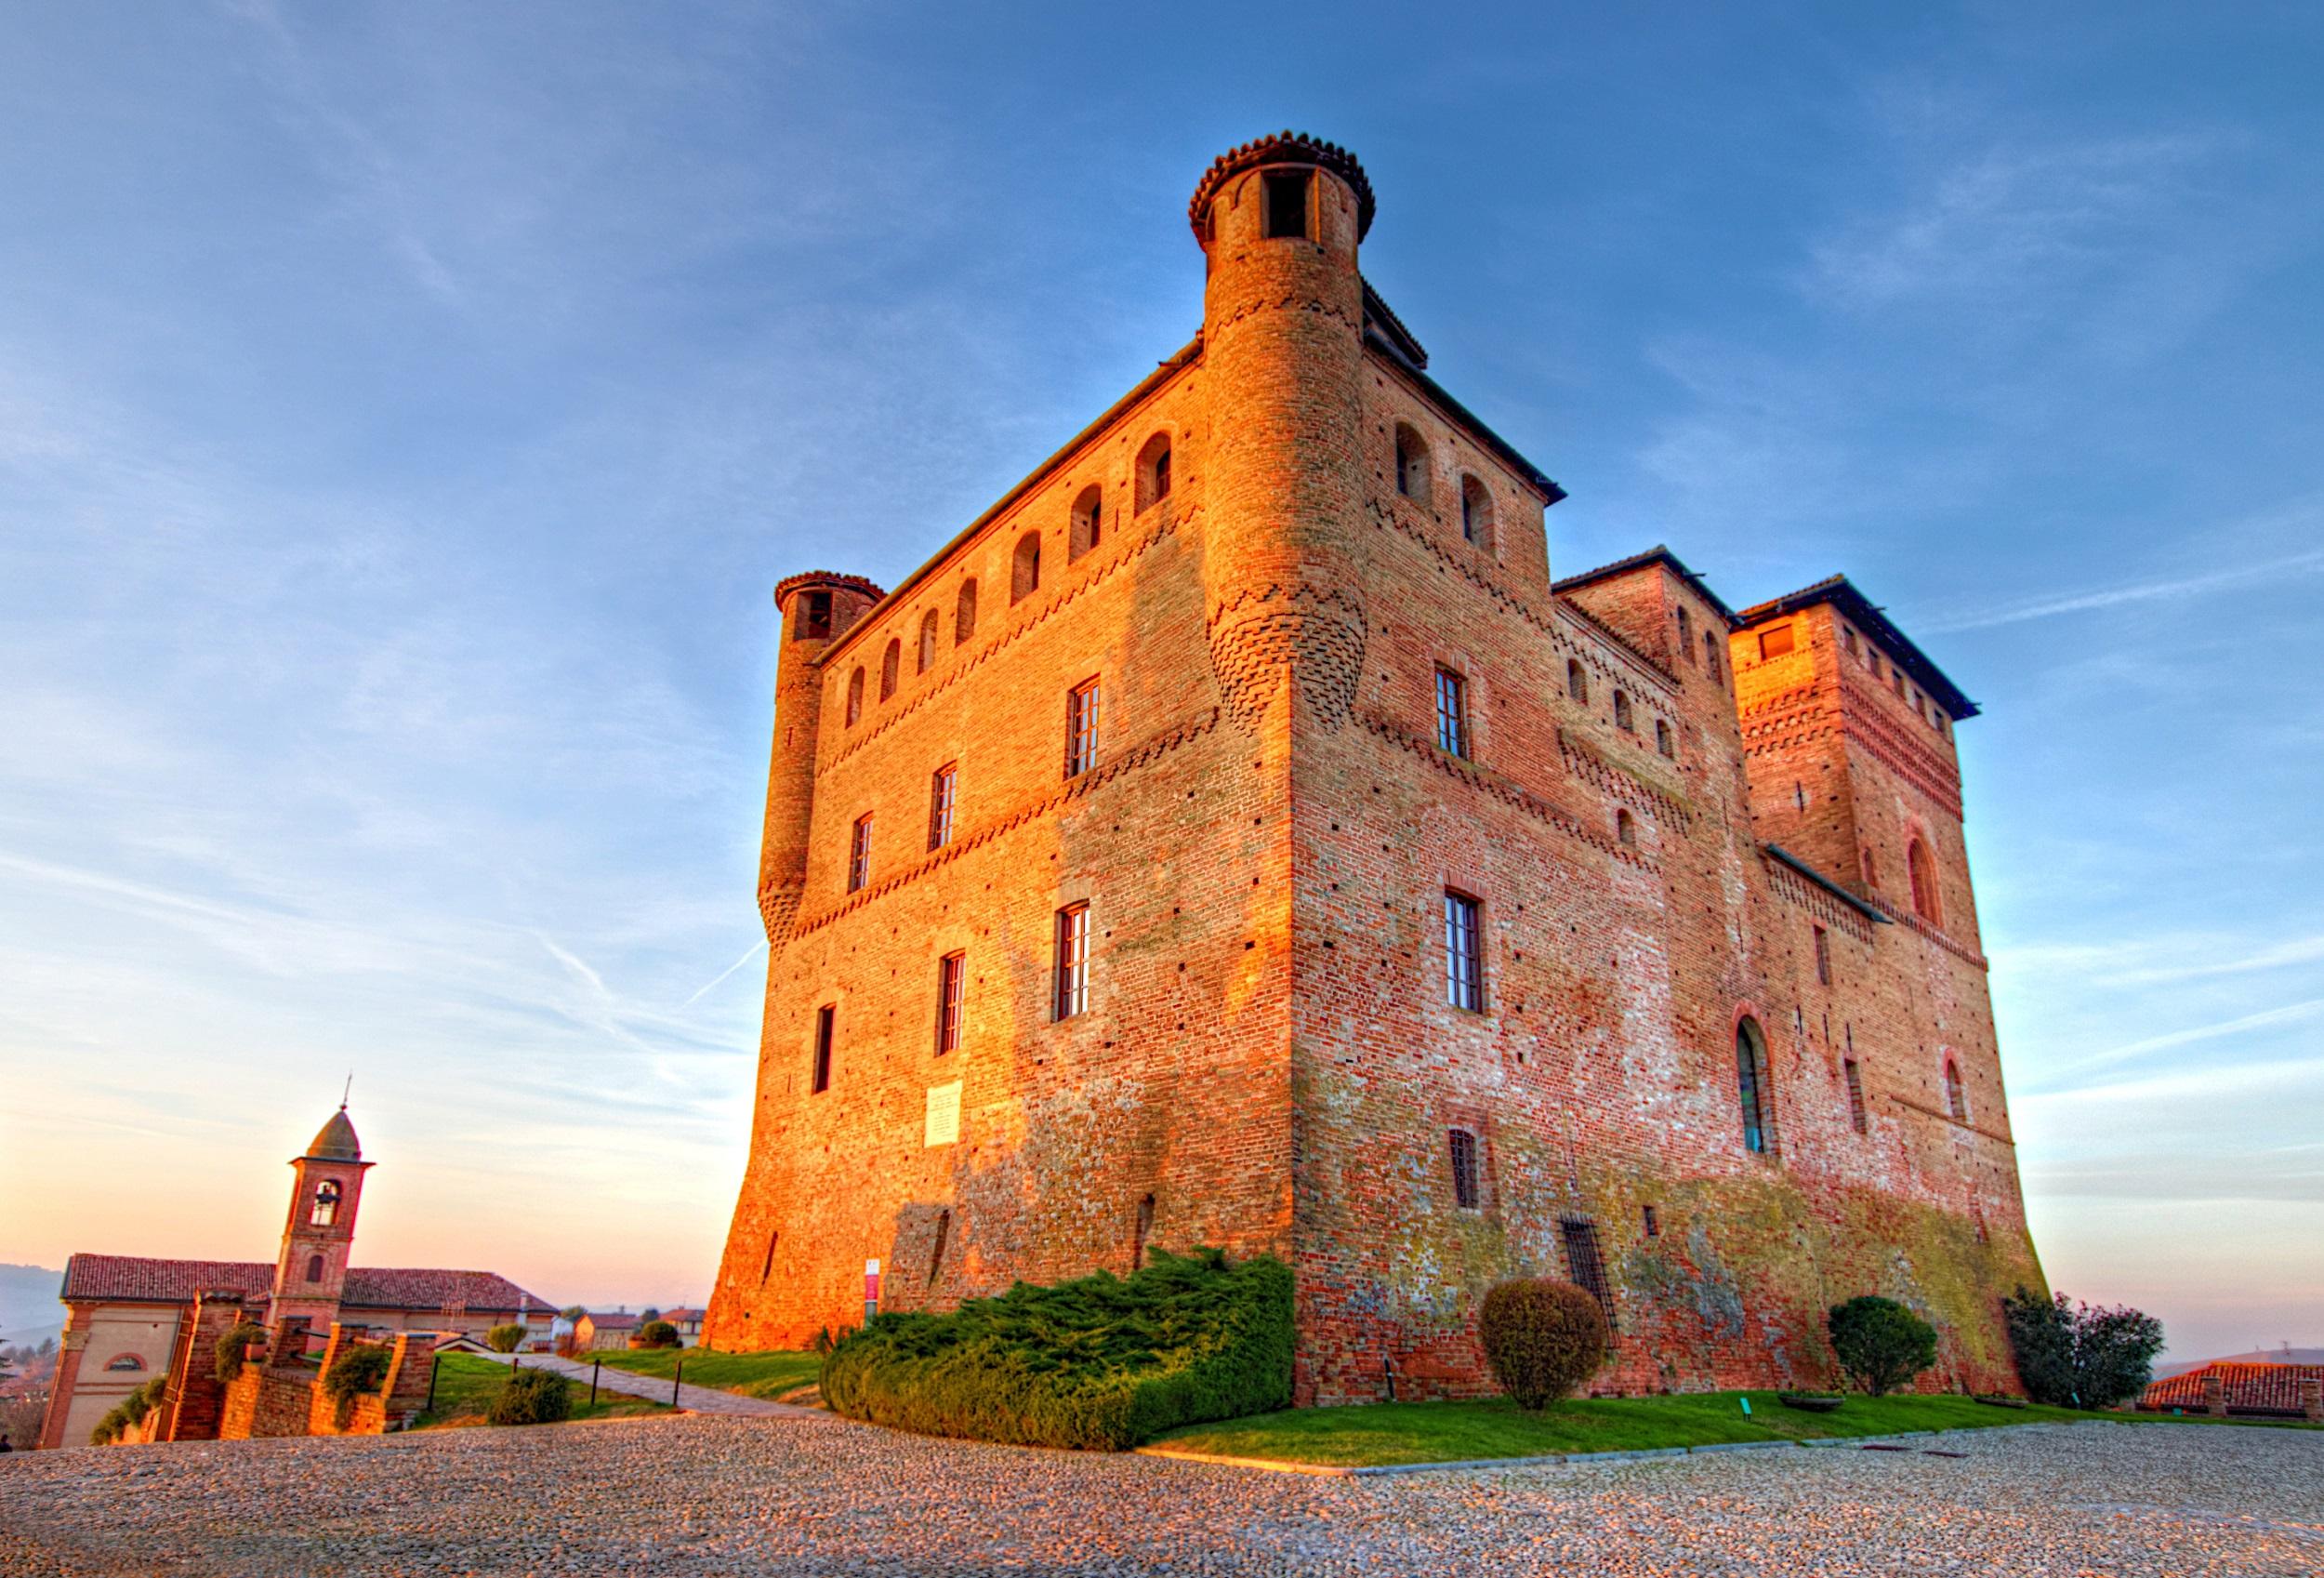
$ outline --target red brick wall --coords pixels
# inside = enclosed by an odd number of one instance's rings
[[[860,1315],[864,1259],[883,1261],[887,1307],[946,1306],[963,1296],[1129,1265],[1139,1200],[1155,1197],[1154,1241],[1285,1253],[1298,1280],[1301,1401],[1340,1401],[1482,1386],[1471,1320],[1483,1287],[1512,1273],[1569,1275],[1567,1225],[1595,1229],[1620,1331],[1606,1389],[1825,1380],[1822,1310],[1855,1292],[1890,1292],[1927,1309],[1947,1332],[1942,1380],[2007,1384],[1995,1301],[2016,1279],[2040,1280],[2023,1227],[1957,820],[1935,816],[1942,775],[1915,756],[1908,782],[1850,753],[1807,762],[1746,754],[1731,662],[1721,613],[1656,564],[1553,596],[1539,490],[1393,362],[1361,346],[1352,201],[1325,175],[1317,242],[1261,239],[1232,180],[1215,207],[1202,349],[824,656],[813,773],[776,774],[769,823],[807,827],[797,920],[772,957],[751,1157],[705,1337],[720,1348],[794,1344]],[[1849,810],[1818,813],[1832,827],[1913,816],[1946,859],[1948,935],[1872,916],[1762,855],[1754,815],[1796,764]],[[1090,1012],[1061,1026],[1048,1016],[1052,912],[1078,899],[1093,907]],[[1449,885],[1484,901],[1487,1012],[1446,1003],[1441,898]],[[1748,1014],[1767,1042],[1774,1149],[1743,1149],[1734,1038]],[[1094,674],[1104,695],[1100,770],[1062,781],[1064,692]],[[959,948],[970,970],[963,1050],[933,1054],[937,959]],[[1466,676],[1473,742],[1466,762],[1435,749],[1433,683],[1439,665]],[[1126,513],[1134,456],[1155,431],[1174,435],[1174,493],[1145,514]],[[1066,563],[1070,501],[1094,479],[1111,502],[1100,550]],[[957,761],[955,845],[925,851],[929,774]],[[1454,1203],[1447,1131],[1477,1135],[1485,1183],[1478,1210]],[[1011,608],[1009,557],[1023,531],[1044,534],[1042,588]],[[959,1142],[922,1143],[928,1090],[963,1082]],[[1398,424],[1428,445],[1431,497],[1395,491]],[[807,1090],[817,1007],[838,1010],[832,1090]],[[1963,1059],[1973,1122],[1942,1117],[1941,1048]],[[849,829],[874,816],[872,882],[846,892]],[[1462,474],[1487,489],[1492,528],[1472,542],[1459,528]],[[954,596],[965,574],[981,584],[976,638],[952,644]],[[944,630],[934,672],[912,672],[918,622],[933,606]],[[1867,1088],[1868,1134],[1851,1124],[1842,1068],[1852,1048]],[[879,656],[892,635],[906,655],[900,694],[878,700]],[[845,721],[846,675],[865,669],[865,717]],[[1827,930],[1835,979],[1816,979],[1812,927]],[[1567,663],[1586,671],[1588,700],[1568,697]]]

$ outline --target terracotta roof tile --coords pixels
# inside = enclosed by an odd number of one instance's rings
[[[2229,1409],[2298,1413],[2302,1409],[2303,1382],[2324,1381],[2324,1365],[2217,1362],[2152,1383],[2142,1396],[2139,1406],[2149,1409],[2205,1407],[2204,1379],[2214,1375],[2222,1382],[2225,1404]]]
[[[246,1299],[270,1296],[276,1268],[272,1263],[206,1261],[90,1254],[70,1256],[59,1298],[66,1301],[191,1303],[199,1293],[215,1291],[240,1292]],[[343,1304],[350,1309],[433,1310],[454,1307],[495,1312],[552,1306],[504,1278],[488,1272],[434,1268],[350,1268]]]

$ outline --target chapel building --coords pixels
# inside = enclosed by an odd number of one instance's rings
[[[1954,730],[1976,705],[1844,577],[1736,613],[1668,548],[1558,578],[1544,531],[1561,488],[1432,378],[1423,347],[1358,272],[1374,192],[1347,151],[1289,132],[1237,147],[1203,175],[1188,213],[1208,272],[1201,332],[893,590],[822,571],[783,580],[775,716],[759,900],[771,947],[750,1155],[704,1336],[718,1348],[792,1346],[864,1317],[1140,1265],[1150,1246],[1280,1255],[1296,1280],[1300,1403],[1469,1394],[1486,1386],[1473,1315],[1485,1287],[1512,1274],[1567,1277],[1601,1300],[1616,1337],[1601,1391],[1813,1384],[1829,1377],[1824,1310],[1855,1293],[1889,1293],[1922,1310],[1943,1333],[1936,1385],[2014,1389],[1999,1299],[2042,1278],[2027,1231],[1967,858]]]
[[[392,1347],[394,1362],[384,1400],[407,1402],[414,1381],[423,1396],[436,1342],[457,1335],[480,1344],[495,1325],[523,1324],[528,1346],[546,1348],[556,1310],[541,1299],[495,1273],[435,1268],[366,1268],[349,1264],[368,1162],[343,1105],[292,1162],[293,1190],[276,1262],[227,1262],[84,1253],[69,1257],[59,1297],[68,1309],[55,1383],[38,1444],[45,1448],[84,1445],[95,1426],[132,1393],[165,1378],[165,1395],[134,1437],[159,1441],[336,1432],[312,1402],[313,1385],[336,1346],[366,1341]],[[218,1382],[215,1349],[219,1338],[245,1322],[267,1333],[238,1387]],[[384,1407],[362,1417],[390,1422]]]

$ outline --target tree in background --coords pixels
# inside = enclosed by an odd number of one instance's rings
[[[643,1322],[639,1333],[639,1346],[645,1348],[675,1348],[682,1346],[680,1337],[675,1326],[665,1320],[654,1319]]]
[[[661,1319],[662,1312],[656,1307],[647,1306],[640,1312],[640,1322],[650,1322]]]
[[[1873,1397],[1882,1396],[1907,1384],[1932,1365],[1936,1359],[1937,1336],[1934,1328],[1899,1302],[1876,1295],[1861,1295],[1833,1306],[1828,1316],[1828,1329],[1835,1354],[1843,1371]]]
[[[495,1325],[489,1330],[486,1336],[487,1345],[493,1351],[502,1353],[514,1353],[526,1336],[526,1328],[521,1324],[512,1322]]]
[[[2108,1307],[2076,1304],[2062,1291],[2047,1301],[2022,1285],[2002,1304],[2020,1380],[2030,1399],[2046,1404],[2098,1409],[2114,1407],[2136,1398],[2151,1381],[2153,1361],[2165,1345],[2162,1325],[2157,1319],[2127,1306]]]
[[[561,1318],[571,1322],[576,1322],[588,1312],[586,1306],[576,1305],[559,1311]]]

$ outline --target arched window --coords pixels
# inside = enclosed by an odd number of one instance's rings
[[[318,1283],[323,1280],[324,1270],[324,1259],[319,1253],[310,1257],[306,1269],[305,1280],[310,1283]]]
[[[1954,1121],[1966,1122],[1969,1117],[1962,1080],[1956,1062],[1949,1055],[1944,1062],[1943,1074],[1947,1109]]]
[[[1736,1068],[1745,1148],[1751,1153],[1766,1154],[1773,1151],[1772,1093],[1763,1038],[1754,1019],[1745,1017],[1737,1027],[1736,1038]]]
[[[1635,818],[1628,809],[1618,809],[1616,820],[1618,841],[1624,846],[1636,846],[1637,839]]]
[[[1155,1197],[1148,1193],[1139,1202],[1136,1213],[1131,1264],[1133,1271],[1142,1267],[1147,1243],[1151,1234],[1155,1213]]]
[[[1688,609],[1679,605],[1675,610],[1677,621],[1680,650],[1684,659],[1691,664],[1695,661],[1692,639],[1691,620]]]
[[[1100,545],[1103,526],[1103,495],[1100,487],[1093,484],[1082,491],[1072,507],[1069,544],[1069,562],[1076,560]]]
[[[310,1213],[310,1224],[318,1226],[333,1226],[342,1196],[341,1186],[337,1180],[325,1179],[317,1187]]]
[[[1394,431],[1396,492],[1424,507],[1431,501],[1429,450],[1416,430],[1399,423]]]
[[[1493,517],[1490,495],[1483,483],[1473,476],[1464,475],[1461,484],[1461,524],[1464,539],[1489,552],[1493,547]]]
[[[940,1211],[935,1226],[928,1281],[932,1287],[942,1271],[944,1253],[947,1246],[951,1219],[951,1213],[948,1209]]]
[[[104,1368],[108,1372],[141,1372],[146,1368],[140,1356],[129,1353],[122,1353],[106,1361]]]
[[[917,671],[924,674],[932,668],[936,659],[939,622],[936,611],[931,608],[924,614],[919,630]]]
[[[1674,758],[1675,752],[1673,733],[1667,721],[1657,719],[1656,724],[1657,748],[1659,753],[1667,758]]]
[[[885,648],[881,665],[879,699],[887,700],[895,695],[900,680],[901,654],[900,641],[891,639]]]
[[[1868,846],[1859,850],[1864,880],[1868,887],[1877,887],[1879,882],[1877,864],[1872,851]]]
[[[845,705],[845,724],[852,727],[861,719],[864,705],[865,671],[859,665],[852,671],[849,681]]]
[[[1170,442],[1168,434],[1157,432],[1149,438],[1140,451],[1135,467],[1135,511],[1142,513],[1169,496],[1173,482]]]
[[[1617,727],[1626,732],[1635,732],[1631,701],[1626,692],[1618,688],[1613,693],[1613,715]]]
[[[958,593],[956,615],[956,645],[966,643],[974,633],[977,616],[977,583],[972,577],[964,581]]]
[[[1016,546],[1012,558],[1010,601],[1012,605],[1038,589],[1040,577],[1040,544],[1038,531],[1024,533]]]
[[[1924,843],[1916,838],[1908,844],[1908,872],[1913,907],[1919,916],[1934,924],[1941,923],[1936,875],[1933,860]]]
[[[1569,659],[1566,670],[1566,680],[1569,697],[1576,702],[1586,705],[1589,698],[1588,680],[1583,667],[1578,659]]]
[[[1720,678],[1720,664],[1715,632],[1706,630],[1703,634],[1703,649],[1705,665],[1712,679]]]

